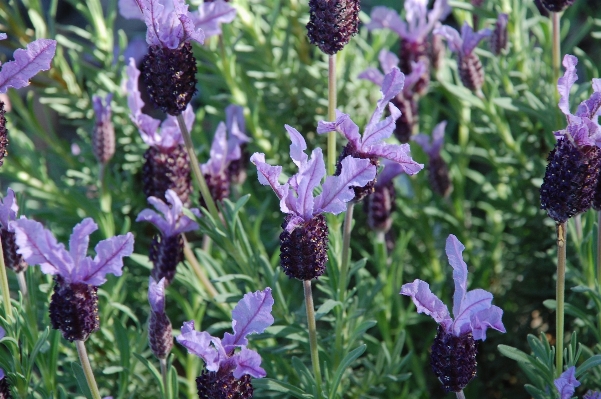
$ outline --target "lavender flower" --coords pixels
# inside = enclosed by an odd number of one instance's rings
[[[185,205],[190,206],[191,180],[191,172],[188,154],[185,148],[182,135],[176,118],[170,115],[162,122],[142,113],[142,109],[144,105],[138,87],[138,78],[140,73],[136,67],[134,59],[130,58],[129,64],[126,70],[127,74],[126,88],[131,119],[137,127],[144,142],[151,147],[144,154],[145,162],[143,169],[143,190],[147,197],[153,196],[165,200],[164,194],[169,189],[174,190]],[[195,116],[192,110],[189,106],[183,114],[187,128],[191,129]]]
[[[391,103],[397,107],[402,114],[396,121],[394,132],[396,138],[402,143],[407,143],[418,123],[418,96],[414,90],[415,86],[420,80],[422,75],[427,71],[427,67],[422,60],[417,63],[413,64],[411,73],[405,76],[404,84],[401,92],[391,99]],[[369,68],[358,75],[359,78],[368,80],[381,87],[385,78],[384,74],[390,73],[394,67],[398,66],[399,60],[397,56],[386,50],[382,50],[379,54],[379,60],[383,74],[378,70],[374,68]]]
[[[563,64],[566,69],[563,77],[558,80],[558,90],[560,94],[559,108],[566,116],[568,124],[566,129],[554,132],[557,141],[555,147],[548,156],[548,164],[542,186],[540,190],[541,208],[547,210],[549,216],[558,223],[563,223],[576,214],[587,211],[592,205],[597,210],[601,209],[601,188],[598,183],[599,179],[599,168],[601,164],[601,151],[598,146],[601,142],[601,129],[596,120],[598,114],[601,107],[601,79],[593,79],[593,86],[594,91],[588,100],[583,101],[579,106],[575,114],[570,113],[569,94],[571,88],[578,78],[575,69],[578,59],[571,55],[566,55],[563,60]]]
[[[424,166],[415,162],[410,155],[410,149],[408,144],[395,145],[382,142],[391,135],[395,127],[395,122],[400,116],[400,112],[396,106],[388,103],[402,91],[406,77],[395,67],[384,77],[381,88],[382,97],[378,102],[376,108],[367,125],[362,136],[359,133],[359,128],[351,119],[349,115],[337,111],[337,119],[333,122],[320,121],[317,128],[317,133],[322,134],[334,130],[343,134],[350,141],[343,149],[340,160],[350,155],[356,158],[369,159],[374,166],[378,166],[380,157],[394,161],[402,165],[404,172],[410,175],[417,174]],[[373,187],[376,181],[374,180],[364,187],[355,189],[355,193],[357,202],[373,192]],[[382,121],[380,121],[387,103],[391,115]],[[342,163],[338,161],[336,175],[344,172]]]
[[[449,172],[447,164],[442,158],[440,153],[444,140],[444,133],[447,122],[444,121],[436,125],[432,133],[432,137],[423,134],[417,135],[414,139],[423,149],[429,159],[430,164],[428,168],[428,176],[432,191],[443,197],[447,197],[453,189],[452,184],[449,176]]]
[[[251,383],[251,377],[262,378],[266,376],[265,370],[260,367],[261,361],[260,355],[256,352],[247,348],[248,343],[247,336],[254,333],[261,333],[274,322],[271,312],[274,301],[271,292],[271,287],[264,290],[245,294],[232,311],[232,326],[234,334],[226,333],[223,339],[216,338],[205,332],[194,331],[194,321],[185,322],[181,330],[181,335],[175,338],[179,343],[187,348],[189,353],[197,355],[205,361],[205,368],[200,376],[196,379],[199,398],[226,398],[247,399],[252,398],[253,390]],[[238,347],[241,351],[235,352]]]
[[[310,43],[317,45],[322,52],[329,55],[334,55],[342,49],[358,31],[360,4],[360,0],[309,0],[310,14],[310,19],[306,26],[307,28],[307,33]]]
[[[396,207],[395,200],[396,195],[393,180],[397,176],[404,173],[402,166],[395,162],[389,160],[385,160],[383,169],[375,185],[373,194],[367,197],[364,203],[364,209],[367,214],[368,225],[372,230],[385,233],[389,231],[392,225],[392,220],[391,216]]]
[[[601,399],[601,392],[597,391],[594,391],[588,390],[583,397],[583,399]]]
[[[231,159],[228,166],[228,173],[231,183],[238,184],[242,184],[246,179],[246,170],[249,158],[245,150],[248,142],[250,142],[250,138],[247,136],[246,131],[243,107],[231,104],[225,109],[226,117],[226,125],[229,136],[228,143],[231,139],[233,146],[238,146],[240,149],[240,157],[237,159]]]
[[[561,12],[574,3],[574,0],[541,0],[543,6],[548,10],[552,12]]]
[[[451,10],[446,0],[436,0],[431,11],[427,10],[427,1],[419,0],[408,0],[404,3],[406,18],[406,22],[401,19],[397,12],[382,6],[374,7],[371,13],[371,21],[365,26],[370,30],[387,28],[396,33],[401,39],[400,53],[399,57],[401,61],[400,69],[405,74],[410,74],[413,70],[414,63],[421,61],[426,67],[416,85],[416,91],[422,95],[426,90],[429,82],[429,63],[427,38],[438,22],[446,18]]]
[[[582,384],[575,378],[576,367],[572,366],[560,375],[560,377],[554,380],[554,384],[558,391],[561,399],[571,399],[575,391],[575,388]]]
[[[17,273],[24,272],[27,267],[27,263],[19,253],[17,253],[17,245],[15,239],[15,234],[10,225],[10,222],[15,220],[18,212],[18,205],[16,201],[14,191],[10,188],[8,188],[6,197],[2,200],[0,200],[0,233],[3,253],[5,266]]]
[[[184,0],[175,0],[163,3],[159,0],[135,0],[143,15],[147,28],[146,40],[149,46],[149,51],[142,61],[143,78],[148,88],[149,95],[155,106],[170,115],[177,116],[185,110],[196,90],[196,61],[193,55],[190,40],[203,44],[205,36],[202,29],[194,26],[193,15],[189,12]],[[134,14],[131,9],[129,14]]]
[[[160,233],[154,237],[150,248],[149,258],[153,262],[154,268],[152,272],[153,277],[157,280],[166,279],[167,284],[173,280],[176,270],[177,265],[183,260],[183,240],[182,233],[197,230],[199,225],[182,212],[183,205],[179,198],[173,190],[167,190],[165,197],[169,205],[159,198],[155,197],[149,197],[147,201],[163,214],[163,216],[150,209],[145,209],[139,213],[136,222],[144,221],[151,222],[158,228]],[[191,210],[195,216],[200,217],[200,212],[195,208]]]
[[[338,214],[346,209],[345,203],[353,199],[354,193],[352,186],[360,187],[375,179],[376,167],[368,159],[358,159],[348,156],[341,160],[342,170],[339,176],[328,176],[323,184],[321,193],[315,198],[313,192],[319,185],[326,172],[321,148],[313,149],[310,160],[305,152],[307,145],[301,134],[295,129],[287,125],[286,129],[291,138],[290,155],[293,161],[299,168],[299,172],[289,178],[287,183],[279,184],[278,180],[282,170],[282,166],[272,166],[265,163],[265,155],[261,153],[254,153],[250,161],[257,166],[259,182],[264,185],[270,185],[280,200],[280,210],[287,214],[283,226],[283,231],[280,236],[281,246],[280,260],[285,272],[288,276],[303,280],[310,280],[324,274],[327,257],[328,229],[323,212]]]
[[[0,399],[12,399],[12,396],[10,390],[10,386],[7,378],[6,377],[4,370],[0,368]],[[3,329],[5,328],[0,327],[0,340],[5,337],[6,333],[7,332]]]
[[[98,96],[93,96],[93,106],[96,119],[92,137],[93,151],[94,155],[101,164],[106,165],[113,156],[115,152],[115,136],[114,127],[111,120],[111,108],[110,103],[112,98],[112,94],[108,94],[105,99],[106,106],[103,102],[102,98]]]
[[[0,93],[5,93],[10,88],[21,88],[29,85],[29,80],[34,77],[38,72],[50,69],[50,65],[56,50],[56,41],[48,39],[38,39],[28,44],[26,49],[17,49],[14,53],[14,61],[10,61],[4,64],[0,72]],[[7,154],[7,147],[9,142],[7,134],[4,102],[0,99],[0,166],[3,165],[4,158]],[[5,40],[8,36],[4,33],[0,33],[0,40]]]
[[[501,319],[503,311],[498,307],[491,304],[493,297],[491,293],[481,289],[467,290],[467,266],[462,257],[462,253],[465,248],[454,235],[450,235],[446,242],[446,252],[450,263],[453,269],[453,277],[455,284],[455,291],[453,299],[453,312],[455,320],[451,318],[447,306],[431,292],[428,283],[418,279],[413,282],[403,285],[400,294],[410,296],[415,304],[418,312],[432,316],[439,325],[438,332],[432,347],[431,364],[435,373],[446,391],[460,392],[476,374],[476,352],[475,340],[486,340],[486,329],[492,328],[502,332],[506,332]]]
[[[498,56],[501,52],[503,50],[507,48],[508,40],[507,26],[508,22],[508,14],[500,13],[498,16],[495,26],[495,28],[490,39],[489,45],[492,53]]]
[[[447,39],[450,50],[458,53],[458,68],[460,79],[465,87],[475,92],[480,90],[484,82],[484,78],[481,61],[474,51],[479,42],[493,33],[488,29],[484,29],[474,33],[473,29],[465,21],[461,30],[461,35],[453,28],[445,25],[434,30],[434,34],[440,35]]]
[[[91,218],[87,218],[74,227],[70,240],[70,250],[66,251],[64,245],[57,242],[53,234],[36,221],[21,217],[20,219],[10,222],[10,226],[15,232],[18,251],[30,265],[39,264],[43,273],[55,276],[55,284],[50,306],[50,318],[53,328],[61,330],[64,338],[70,341],[78,340],[85,341],[91,333],[99,329],[97,288],[106,281],[106,274],[110,273],[118,276],[122,275],[123,257],[133,254],[134,237],[131,233],[110,238],[99,242],[95,248],[97,254],[94,259],[86,255],[89,243],[89,235],[99,228]]]
[[[150,276],[149,283],[148,298],[151,308],[148,330],[148,336],[150,348],[155,356],[160,359],[165,359],[171,350],[173,346],[172,326],[170,321],[165,312],[165,278],[161,278],[158,283]]]

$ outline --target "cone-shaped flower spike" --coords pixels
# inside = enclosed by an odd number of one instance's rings
[[[309,0],[310,15],[310,19],[307,25],[308,36],[310,43],[317,45],[322,52],[329,55],[333,55],[343,49],[344,47],[358,31],[360,4],[360,0]]]
[[[5,266],[17,273],[25,271],[27,267],[27,263],[17,251],[18,248],[15,239],[15,234],[10,225],[10,222],[15,220],[18,212],[18,204],[17,204],[14,191],[8,187],[7,194],[0,202],[0,233]]]
[[[500,13],[498,16],[489,44],[491,51],[496,55],[500,55],[501,51],[507,48],[508,40],[507,23],[508,25],[508,14]]]
[[[86,255],[89,243],[89,235],[99,228],[90,217],[75,226],[71,235],[69,244],[70,248],[68,252],[62,243],[58,243],[52,233],[36,221],[22,217],[9,224],[15,232],[18,251],[30,266],[39,264],[43,273],[55,276],[55,284],[50,306],[50,318],[53,328],[61,330],[64,338],[70,341],[85,341],[91,333],[99,329],[97,288],[106,282],[106,274],[110,273],[118,276],[122,275],[123,257],[132,255],[134,240],[133,235],[129,233],[100,241],[95,247],[96,255],[94,259]]]
[[[442,158],[440,153],[444,140],[444,133],[447,122],[444,121],[436,125],[432,133],[432,137],[422,134],[417,135],[414,139],[423,149],[429,159],[430,163],[428,169],[428,176],[432,190],[439,195],[445,197],[449,195],[453,188],[450,180],[448,167],[446,163]]]
[[[559,108],[566,116],[568,125],[566,129],[554,132],[557,141],[555,147],[548,156],[548,164],[542,186],[540,190],[541,208],[547,210],[549,216],[558,223],[563,223],[576,214],[584,212],[592,205],[596,209],[601,209],[601,189],[598,184],[599,178],[599,168],[601,164],[601,152],[599,148],[601,141],[601,129],[596,120],[601,108],[601,79],[593,79],[593,92],[588,100],[583,101],[579,106],[575,114],[570,113],[569,96],[570,90],[577,79],[576,68],[577,58],[571,55],[566,55],[562,63],[566,69],[563,77],[558,80],[558,90],[560,94]]]
[[[260,367],[261,361],[260,355],[256,352],[247,348],[248,342],[247,335],[255,333],[261,333],[274,322],[271,312],[274,301],[271,292],[271,287],[264,290],[245,294],[232,311],[232,325],[234,334],[226,333],[223,339],[216,338],[205,332],[199,332],[194,329],[194,321],[185,322],[181,330],[181,334],[176,338],[177,342],[187,348],[189,353],[196,355],[203,359],[205,363],[205,369],[200,376],[196,379],[199,398],[250,399],[253,395],[253,388],[251,384],[251,377],[262,378],[266,376],[265,370]],[[236,347],[241,349],[236,353]]]
[[[503,311],[499,307],[492,305],[492,294],[482,289],[467,290],[467,266],[462,257],[462,253],[465,248],[454,235],[450,235],[446,242],[446,252],[450,263],[453,269],[453,277],[455,284],[455,291],[453,299],[453,321],[446,305],[431,292],[428,283],[417,279],[412,283],[403,285],[400,294],[411,297],[417,308],[418,313],[424,313],[431,316],[439,324],[438,333],[432,347],[431,364],[435,373],[446,391],[460,392],[476,374],[476,349],[475,340],[486,340],[486,329],[492,328],[505,333],[505,329],[501,320]]]
[[[395,145],[382,142],[391,136],[396,126],[395,122],[400,116],[400,112],[397,107],[388,103],[402,91],[406,77],[394,66],[391,71],[384,77],[381,88],[382,97],[378,102],[375,110],[365,128],[363,135],[359,134],[359,127],[351,120],[350,116],[338,111],[336,121],[332,122],[319,121],[316,133],[321,134],[332,131],[336,131],[344,135],[348,140],[348,144],[344,147],[337,166],[336,174],[344,173],[344,166],[340,161],[349,155],[357,158],[368,159],[374,166],[378,166],[380,157],[394,161],[400,164],[408,175],[413,175],[423,169],[423,165],[416,162],[410,157],[410,148],[408,144]],[[374,191],[375,178],[364,187],[355,189],[355,201],[359,201]],[[391,115],[383,120],[381,120],[387,104]]]
[[[106,165],[113,156],[115,152],[115,133],[113,124],[111,120],[111,104],[112,94],[107,94],[104,104],[101,97],[97,96],[93,96],[93,106],[95,114],[95,124],[92,138],[93,152],[98,161],[102,164]]]
[[[150,348],[155,356],[160,359],[165,359],[171,350],[173,346],[172,326],[170,321],[165,312],[165,278],[161,278],[158,283],[150,276],[149,283],[148,298],[151,308],[148,330],[148,336]]]
[[[149,197],[148,202],[156,208],[162,215],[150,209],[145,209],[139,213],[135,221],[147,221],[152,223],[159,229],[160,234],[154,236],[150,249],[149,258],[153,262],[154,266],[152,273],[153,277],[158,280],[165,278],[167,284],[173,280],[176,270],[177,265],[183,260],[183,240],[182,233],[197,230],[199,225],[187,216],[183,214],[183,205],[179,198],[173,190],[168,190],[165,194],[168,203],[156,197]],[[200,217],[200,212],[195,208],[190,210],[195,216]]]

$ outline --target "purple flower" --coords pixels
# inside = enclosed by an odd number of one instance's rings
[[[172,326],[170,321],[165,312],[165,285],[166,281],[163,277],[158,283],[150,276],[149,281],[148,298],[151,308],[148,331],[149,345],[154,355],[161,359],[165,359],[171,350],[173,345]]]
[[[16,200],[14,191],[10,188],[7,189],[7,194],[4,198],[0,200],[0,228],[3,230],[9,231],[9,223],[12,221],[16,220],[17,213],[19,208]]]
[[[427,155],[431,158],[440,156],[440,151],[444,142],[444,138],[445,130],[447,124],[446,120],[436,125],[432,133],[431,139],[428,135],[422,134],[417,135],[414,139],[422,148]]]
[[[150,209],[145,209],[139,213],[136,219],[137,222],[146,221],[154,224],[159,230],[164,237],[171,237],[183,233],[196,230],[199,228],[198,224],[187,216],[183,214],[183,205],[176,193],[172,190],[168,190],[165,194],[168,204],[156,197],[149,197],[148,202],[164,215],[162,215]],[[189,210],[196,216],[201,217],[200,213],[198,209],[194,208]]]
[[[9,87],[17,88],[21,88],[29,85],[29,80],[39,72],[50,69],[50,65],[56,50],[56,41],[49,39],[38,39],[28,44],[26,49],[17,49],[14,53],[14,60],[4,64],[0,72],[0,93],[5,93]],[[0,40],[6,39],[6,34],[0,34]]]
[[[389,160],[385,160],[383,169],[379,176],[375,185],[373,194],[367,197],[364,203],[364,209],[367,215],[368,224],[372,230],[387,233],[392,225],[392,212],[396,209],[395,202],[396,195],[393,180],[397,176],[404,173],[402,166],[395,162]]]
[[[256,351],[247,349],[248,342],[247,335],[255,333],[261,333],[274,322],[271,312],[274,301],[271,292],[271,287],[264,290],[246,294],[238,303],[232,312],[232,326],[234,334],[226,333],[222,340],[205,332],[199,332],[194,329],[194,321],[185,322],[182,327],[181,334],[176,339],[180,344],[187,348],[189,353],[196,355],[203,359],[205,363],[205,372],[196,380],[200,397],[225,397],[225,393],[241,393],[231,391],[242,388],[247,390],[246,386],[250,386],[250,376],[257,378],[262,378],[266,376],[265,370],[261,367],[261,357]],[[211,393],[215,396],[203,396],[203,394]],[[229,397],[247,397],[234,395]],[[241,348],[237,353],[236,348]]]
[[[589,390],[586,393],[583,397],[583,399],[601,399],[601,392]]]
[[[572,366],[560,375],[560,377],[554,380],[554,384],[558,391],[560,395],[560,399],[571,399],[576,387],[580,386],[582,384],[575,378],[576,367]]]
[[[495,55],[500,55],[501,51],[507,48],[508,40],[507,23],[508,25],[508,14],[503,13],[499,13],[497,20],[495,24],[495,28],[491,36],[489,45],[491,50]]]
[[[440,153],[444,140],[444,132],[446,125],[446,120],[436,125],[432,133],[432,137],[422,134],[417,135],[414,139],[423,149],[428,156],[429,160],[428,176],[432,190],[436,193],[444,197],[449,195],[453,187],[449,175],[448,165],[442,158]]]
[[[379,55],[379,59],[382,72],[381,72],[375,68],[369,68],[359,74],[357,78],[368,80],[380,87],[383,86],[385,75],[391,73],[393,69],[399,65],[399,58],[393,53],[385,49],[380,51]],[[398,96],[403,95],[407,97],[410,97],[412,93],[412,89],[418,81],[423,73],[427,72],[427,66],[422,60],[412,64],[411,72],[405,75],[402,89]]]
[[[93,106],[95,114],[95,123],[92,140],[93,144],[93,152],[98,161],[102,164],[106,165],[113,156],[115,152],[115,136],[114,127],[111,118],[111,104],[112,94],[108,94],[105,99],[105,104],[103,104],[102,98],[97,95],[93,96]]]
[[[15,239],[15,234],[10,225],[10,222],[16,220],[18,209],[18,205],[16,201],[14,191],[8,187],[7,194],[0,202],[0,233],[5,266],[17,273],[24,272],[27,267],[27,263],[20,254],[17,253],[18,248]]]

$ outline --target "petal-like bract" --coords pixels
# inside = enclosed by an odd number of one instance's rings
[[[559,393],[560,399],[571,399],[575,391],[575,388],[582,384],[576,379],[575,375],[576,369],[573,365],[560,375],[560,377],[554,380],[554,384],[557,389]]]
[[[418,313],[424,313],[430,316],[438,323],[447,327],[452,321],[447,306],[434,294],[430,291],[429,284],[421,280],[417,279],[412,283],[403,284],[400,293],[402,295],[410,296],[417,308]]]
[[[0,74],[0,93],[5,93],[9,87],[20,88],[29,85],[29,80],[39,72],[50,69],[50,65],[56,50],[56,41],[49,39],[39,39],[28,44],[26,49],[17,49],[14,53],[14,60],[3,64]]]
[[[136,221],[147,221],[152,223],[160,230],[162,235],[166,237],[171,237],[183,233],[196,230],[199,228],[198,224],[182,212],[183,205],[180,199],[174,191],[169,189],[165,192],[165,197],[169,205],[158,198],[154,197],[149,197],[148,202],[156,208],[162,215],[150,209],[145,209],[138,214]],[[201,216],[197,208],[191,210],[197,217]]]
[[[7,230],[9,229],[9,222],[15,220],[18,212],[18,205],[16,200],[14,191],[10,188],[7,189],[7,194],[4,198],[0,200],[0,228]]]
[[[271,288],[267,287],[264,291],[260,291],[245,294],[232,311],[232,324],[234,335],[226,333],[223,340],[223,344],[228,352],[228,346],[246,346],[248,343],[246,336],[253,333],[261,333],[268,327],[273,324],[274,319],[271,313],[274,302],[271,292]]]

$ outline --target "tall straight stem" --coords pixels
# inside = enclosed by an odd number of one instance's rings
[[[347,202],[347,210],[344,221],[343,230],[343,237],[341,263],[339,277],[339,300],[343,302],[344,294],[346,288],[348,271],[350,260],[350,242],[352,227],[354,204],[354,202]]]
[[[3,305],[5,311],[5,315],[10,318],[12,318],[12,307],[9,289],[5,263],[1,241],[0,242],[0,287],[2,291]]]
[[[218,295],[218,291],[216,289],[204,273],[192,250],[188,242],[184,235],[184,255],[189,264],[199,280],[201,284],[205,289],[211,298],[214,299]]]
[[[76,340],[75,342],[80,361],[93,399],[101,399],[101,397],[96,383],[86,350],[84,341]]]
[[[560,14],[557,12],[552,12],[552,59],[553,77],[554,81],[552,82],[554,87],[557,83],[560,76],[561,55],[560,32]],[[558,90],[554,90],[555,96],[555,102],[559,104],[560,94]],[[561,123],[562,116],[557,112],[558,123]]]
[[[316,325],[311,283],[310,279],[303,281],[305,301],[307,316],[309,334],[311,358],[316,381],[317,395],[318,399],[322,398],[322,383],[319,360]]]
[[[16,274],[20,290],[25,300],[27,301],[28,295],[28,290],[24,273],[26,272],[24,271],[23,271]]]
[[[162,378],[163,383],[164,387],[164,397],[169,399],[170,395],[167,383],[167,368],[166,359],[162,358],[163,359],[159,359]]]
[[[565,222],[557,225],[557,245],[558,249],[557,268],[556,299],[556,378],[563,372],[563,358],[564,336],[564,314],[565,292],[566,253],[567,224]]]
[[[208,186],[201,171],[199,162],[196,156],[191,138],[182,115],[180,113],[177,117],[178,123],[183,136],[186,149],[188,153],[190,162],[192,167],[192,171],[196,182],[201,192],[203,198],[211,215],[215,220],[216,222],[220,221],[219,213],[208,188]]]
[[[336,118],[336,106],[337,102],[336,79],[336,54],[332,55],[329,55],[328,72],[328,120],[333,122]],[[327,146],[328,144],[327,153],[327,158],[328,174],[333,175],[335,171],[336,159],[337,159],[336,150],[336,131],[328,132]]]
[[[596,279],[598,287],[601,287],[601,211],[598,211],[597,234],[597,243],[596,266]],[[598,328],[601,333],[601,310],[598,315]]]
[[[465,399],[465,395],[463,391],[462,390],[458,392],[456,392],[456,395],[457,399]]]

